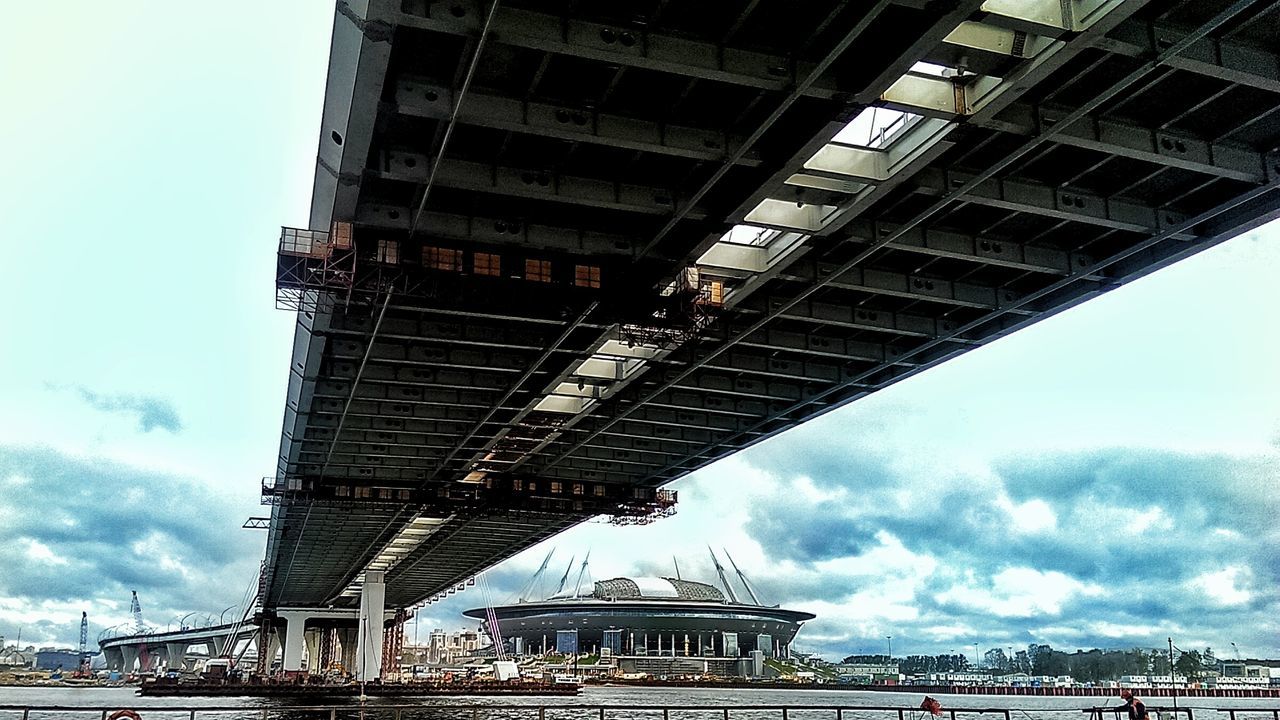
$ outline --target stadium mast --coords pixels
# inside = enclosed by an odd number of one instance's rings
[[[579,591],[582,580],[588,566],[590,554],[589,550],[582,563],[576,580],[573,596],[575,598],[579,598]]]
[[[554,595],[558,595],[563,591],[567,581],[568,576],[572,569],[576,555],[570,558],[571,559],[565,571],[560,580],[559,585]]]
[[[761,604],[743,573],[738,567],[726,548],[721,548],[729,560],[739,579],[756,606]]]
[[[732,603],[738,604],[739,602],[732,588],[727,579],[725,571],[714,552],[708,545],[707,548],[712,558],[716,570],[718,574],[723,587]]]
[[[551,558],[556,548],[552,547],[548,552],[538,569],[522,589],[519,594],[518,602],[523,603],[533,593],[538,582],[539,582],[548,566]]]

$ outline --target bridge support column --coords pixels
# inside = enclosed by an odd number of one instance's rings
[[[320,649],[323,630],[316,628],[306,630],[304,637],[308,673],[312,675],[320,674],[323,670],[320,666]]]
[[[124,658],[121,648],[117,647],[103,648],[104,658],[108,671],[123,672]]]
[[[350,674],[354,674],[358,644],[357,640],[359,631],[358,628],[341,628],[338,630],[341,649],[341,662],[344,672]]]
[[[122,645],[120,649],[122,654],[122,672],[126,674],[134,672],[137,663],[139,659],[139,647],[135,645]]]
[[[311,616],[307,613],[295,611],[282,611],[278,613],[278,617],[286,621],[285,627],[281,630],[283,649],[282,670],[286,672],[296,672],[302,669],[305,633],[305,622]]]
[[[360,613],[358,623],[358,649],[356,661],[356,680],[364,682],[375,680],[380,676],[382,661],[383,627],[385,610],[385,589],[384,572],[365,570],[361,594]]]
[[[267,633],[266,645],[263,666],[266,672],[270,673],[272,665],[276,656],[280,649],[281,641],[281,631],[278,626]],[[264,652],[264,648],[258,648],[258,652]]]
[[[179,670],[185,669],[186,664],[185,660],[188,644],[184,642],[165,642],[166,669]]]
[[[206,641],[204,642],[207,658],[211,659],[219,656],[221,647],[226,643],[226,637]]]

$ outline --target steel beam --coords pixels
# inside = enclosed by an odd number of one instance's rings
[[[551,338],[547,334],[524,328],[503,328],[463,323],[439,322],[421,322],[417,334],[388,333],[378,344],[382,352],[373,356],[370,360],[392,360],[425,363],[440,363],[456,357],[464,366],[469,358],[483,357],[484,347],[500,352],[525,351],[540,352]],[[348,332],[334,332],[329,353],[329,357],[349,359],[359,355],[368,343],[368,333]],[[465,347],[471,354],[457,354],[452,351]],[[439,344],[446,344],[448,348],[440,348]]]
[[[440,162],[435,181],[438,186],[506,196],[653,215],[667,215],[680,208],[680,199],[673,189],[561,174],[551,170],[508,167],[446,158]],[[375,174],[382,179],[419,183],[427,181],[430,160],[427,155],[406,151],[394,150],[383,152],[382,169]],[[703,209],[690,209],[690,218],[705,219],[709,214]],[[424,220],[433,214],[424,212]]]
[[[486,373],[474,371],[452,371],[434,372],[427,370],[419,370],[427,379],[413,379],[407,374],[402,375],[400,371],[409,369],[386,366],[366,367],[366,374],[363,381],[373,386],[386,386],[389,392],[416,392],[421,393],[435,389],[446,390],[464,390],[499,391],[504,389],[504,383],[510,380],[511,374]],[[327,380],[348,381],[353,377],[344,370],[344,374],[331,373],[318,376],[318,380],[323,381]]]
[[[1073,189],[1057,187],[1015,178],[992,178],[973,184],[974,173],[930,167],[911,179],[916,191],[934,197],[939,197],[963,187],[966,201],[986,206],[1134,232],[1154,233],[1181,224],[1186,218],[1185,214],[1174,210],[1147,206],[1131,201],[1105,197]],[[1192,239],[1191,235],[1183,235],[1181,239]]]
[[[790,57],[730,47],[718,43],[658,32],[644,31],[519,8],[503,7],[499,11],[492,28],[497,40],[506,45],[596,61],[623,68],[640,68],[691,78],[777,92],[786,91],[796,76],[804,76],[813,70],[814,63],[799,62]],[[470,38],[479,32],[483,19],[480,4],[471,0],[429,2],[425,0],[412,0],[403,4],[404,11],[396,16],[399,26]],[[841,92],[833,76],[826,74],[803,91],[805,96],[828,99]]]
[[[1003,239],[933,228],[915,227],[884,247],[889,249],[928,256],[966,261],[985,266],[993,266],[1054,275],[1065,275],[1076,265],[1088,264],[1090,257],[1084,253],[1073,254],[1054,248],[1039,247]],[[899,225],[887,222],[869,222],[857,221],[844,229],[850,234],[846,241],[861,244],[874,243],[877,238],[897,232]]]
[[[418,232],[420,236],[492,246],[511,246],[531,250],[544,250],[589,255],[607,255],[631,257],[636,254],[636,240],[632,237],[599,232],[540,224],[529,224],[508,216],[484,217],[424,211]],[[355,219],[357,225],[382,229],[391,229],[408,232],[413,211],[406,206],[371,203],[362,203]]]
[[[830,383],[853,376],[854,371],[849,364],[835,364],[816,358],[791,358],[752,352],[747,347],[723,354],[708,362],[698,362],[699,367],[709,371],[729,372],[739,377],[759,377],[767,380],[778,379],[805,382]]]
[[[883,295],[971,308],[990,309],[1003,306],[1015,300],[1020,293],[1009,288],[1001,288],[920,275],[857,267],[851,268],[835,277],[830,276],[840,268],[838,263],[802,259],[788,267],[784,273],[779,274],[779,278],[810,285],[821,281],[825,286],[875,295]]]
[[[1054,137],[1054,143],[1101,152],[1111,155],[1194,171],[1217,177],[1259,184],[1267,181],[1265,156],[1249,147],[1218,142],[1184,132],[1145,127],[1122,120],[1093,115],[1074,122]],[[1035,135],[1041,128],[1055,125],[1071,110],[1056,108],[1040,108],[1026,104],[1016,104],[985,125],[992,128],[1025,136]]]
[[[744,347],[751,347],[772,351],[783,351],[811,357],[834,359],[844,362],[873,363],[896,362],[896,358],[903,353],[903,346],[843,338],[816,332],[802,332],[770,328],[762,328],[737,340]],[[724,332],[729,336],[736,336],[741,328],[729,328]]]
[[[794,401],[801,398],[807,389],[804,385],[791,382],[754,380],[749,378],[726,375],[713,372],[702,372],[678,380],[673,389],[683,391],[693,391],[726,396],[736,398],[748,398],[769,401]]]
[[[743,139],[717,131],[662,123],[578,108],[524,101],[500,96],[471,92],[456,121],[466,124],[506,131],[705,161],[728,162],[741,146]],[[425,79],[402,79],[396,82],[396,104],[401,114],[447,121],[453,114],[453,92],[445,85]],[[756,167],[761,163],[759,156],[748,151],[738,160],[739,164]]]
[[[1280,55],[1270,50],[1226,39],[1202,37],[1193,42],[1185,51],[1166,59],[1163,64],[1188,72],[1273,93],[1280,93]],[[1121,24],[1096,45],[1110,52],[1130,57],[1139,58],[1158,52],[1179,42],[1190,35],[1191,31],[1167,25],[1132,19]]]
[[[887,333],[898,336],[932,338],[941,334],[940,329],[950,324],[945,318],[862,308],[850,304],[813,301],[805,301],[787,309],[778,316],[781,318],[858,330]],[[768,313],[784,306],[788,298],[755,296],[738,307],[745,311],[755,313]]]
[[[354,5],[340,3],[335,13],[324,104],[314,180],[309,227],[316,230],[328,230],[332,221],[349,221],[354,215],[361,184],[362,174],[367,161],[392,48],[393,0],[371,0]]]

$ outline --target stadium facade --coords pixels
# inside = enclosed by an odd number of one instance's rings
[[[595,582],[591,594],[561,593],[544,600],[525,602],[491,608],[505,645],[517,655],[558,654],[596,654],[603,657],[632,658],[712,658],[734,660],[752,655],[758,649],[763,657],[788,657],[790,645],[804,622],[816,617],[810,613],[739,601],[730,589],[727,594],[707,583],[667,577],[619,578]],[[487,632],[490,608],[467,609],[464,615],[483,621]]]

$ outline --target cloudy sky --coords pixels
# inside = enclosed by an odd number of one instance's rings
[[[262,556],[263,533],[239,528],[257,506],[258,481],[275,466],[292,328],[290,315],[273,309],[272,256],[280,224],[305,225],[331,20],[324,3],[279,0],[259,7],[251,20],[217,6],[135,1],[121,5],[30,3],[10,9],[0,29],[0,136],[9,139],[0,208],[0,395],[0,635],[44,643],[74,643],[80,610],[89,612],[94,631],[128,621],[129,590],[138,590],[149,623],[164,627],[192,611],[214,615],[239,602]],[[590,575],[669,574],[675,556],[685,577],[713,578],[705,545],[728,548],[765,601],[816,612],[797,645],[829,655],[881,651],[892,634],[895,654],[964,651],[1046,642],[1061,648],[1156,646],[1171,634],[1180,645],[1280,658],[1280,470],[1280,344],[1274,316],[1280,305],[1280,227],[1267,227],[881,392],[680,481],[680,514],[643,529],[588,523],[555,539],[554,574],[591,549]],[[538,546],[489,573],[495,601],[504,601],[526,581],[549,548]],[[461,628],[460,609],[485,602],[471,591],[424,610],[418,627]]]

